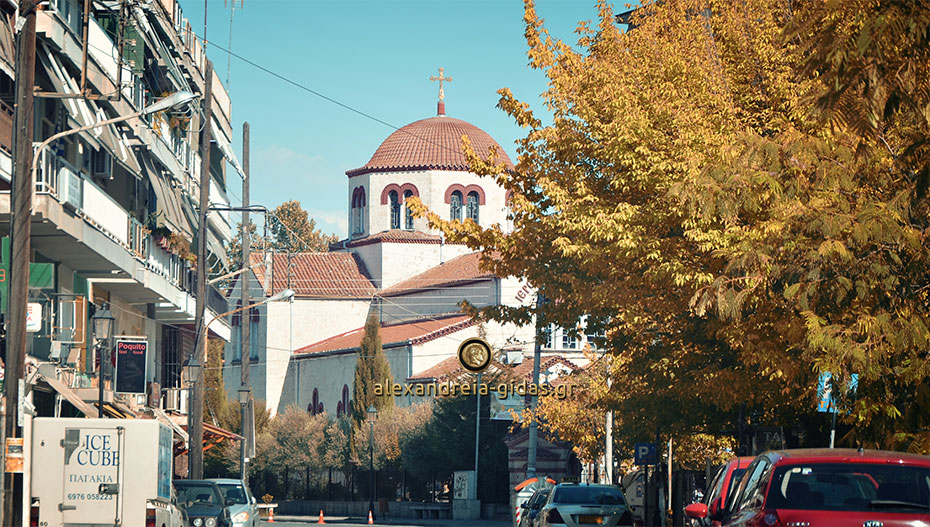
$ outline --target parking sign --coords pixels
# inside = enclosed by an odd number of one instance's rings
[[[655,443],[636,443],[634,447],[634,461],[636,465],[640,465],[655,464],[657,461],[657,447]]]

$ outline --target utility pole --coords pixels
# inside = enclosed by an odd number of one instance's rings
[[[526,478],[529,479],[537,476],[536,469],[538,438],[538,428],[535,414],[535,410],[537,405],[537,397],[528,395],[529,405],[534,414],[529,426],[528,451],[527,467]],[[535,338],[532,377],[531,382],[538,385],[539,379],[542,339],[544,332],[542,326],[542,307],[544,303],[544,298],[539,290],[537,290],[536,307],[536,334]]]
[[[247,483],[248,473],[248,464],[246,460],[250,452],[251,428],[252,424],[248,410],[251,393],[249,371],[251,358],[250,331],[251,316],[249,312],[240,315],[240,391],[246,392],[247,396],[246,400],[240,400],[241,405],[240,428],[243,438],[241,442],[240,479]],[[242,263],[243,268],[248,269],[250,265],[250,249],[249,186],[249,157],[250,125],[246,121],[242,128],[243,152],[242,214],[241,227]],[[251,271],[246,271],[240,281],[241,285],[241,302],[243,306],[250,305],[250,279]]]
[[[204,121],[200,144],[201,166],[199,213],[197,240],[197,270],[195,327],[197,331],[197,338],[194,349],[195,359],[201,366],[201,371],[193,385],[189,414],[189,479],[203,479],[203,411],[207,340],[202,333],[208,330],[204,326],[204,319],[206,304],[207,270],[207,216],[209,205],[209,192],[211,180],[210,167],[212,103],[212,88],[213,66],[211,61],[207,58],[204,75],[204,100],[203,117]]]
[[[6,391],[4,433],[3,452],[8,438],[21,437],[19,418],[19,401],[24,395],[20,384],[24,378],[26,339],[26,316],[28,297],[32,201],[35,183],[32,179],[32,168],[34,129],[34,102],[36,31],[36,0],[21,0],[18,23],[23,23],[17,35],[15,67],[16,95],[13,134],[14,147],[11,206],[11,260],[9,270],[9,322],[4,386]],[[3,479],[3,526],[8,527],[21,524],[22,505],[16,501],[22,498],[22,475],[5,473]]]

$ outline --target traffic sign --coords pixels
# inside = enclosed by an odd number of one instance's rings
[[[655,443],[636,443],[634,447],[635,454],[634,455],[634,461],[636,465],[644,465],[657,463],[657,447]]]

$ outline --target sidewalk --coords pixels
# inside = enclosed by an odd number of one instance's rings
[[[445,526],[453,523],[458,526],[469,527],[512,527],[512,522],[508,520],[490,520],[456,521],[448,519],[438,519],[434,520],[407,518],[379,518],[374,525],[396,525],[432,527]],[[296,522],[317,524],[319,516],[276,515],[274,517],[275,522]],[[326,524],[367,524],[367,518],[335,517],[324,516]]]

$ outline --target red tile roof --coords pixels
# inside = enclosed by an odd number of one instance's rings
[[[417,121],[401,128],[389,135],[379,147],[365,166],[345,172],[350,177],[375,172],[388,172],[422,170],[469,170],[468,164],[462,151],[462,136],[468,136],[472,147],[480,157],[487,157],[491,145],[496,148],[499,161],[505,163],[509,169],[514,167],[506,153],[490,135],[470,123],[442,115]]]
[[[476,252],[460,256],[383,290],[380,296],[389,296],[419,291],[429,290],[438,287],[490,278],[494,277],[493,273],[481,270],[479,265],[481,253]]]
[[[380,335],[383,346],[407,343],[414,345],[422,344],[456,332],[476,324],[468,315],[453,315],[439,318],[423,319],[395,324],[383,325],[380,329]],[[353,350],[358,349],[364,333],[364,326],[350,331],[309,345],[294,351],[294,355],[320,353],[332,351]]]
[[[442,241],[440,236],[416,231],[394,229],[384,231],[360,238],[343,240],[330,245],[331,250],[351,247],[355,247],[377,243],[405,243],[440,244]]]
[[[362,261],[352,254],[345,252],[292,253],[289,263],[288,254],[273,254],[273,293],[291,287],[298,297],[337,298],[370,298],[377,291]],[[265,266],[259,265],[252,269],[263,288],[266,281]],[[249,258],[253,264],[261,263],[264,255],[252,253]]]

